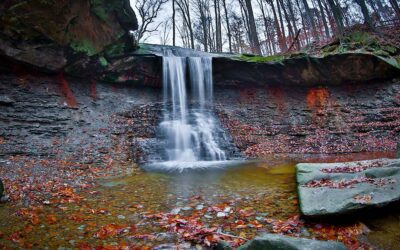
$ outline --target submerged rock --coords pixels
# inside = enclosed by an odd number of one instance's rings
[[[380,159],[374,160],[340,163],[301,163],[296,165],[297,173],[297,179],[301,213],[307,216],[319,216],[339,214],[345,214],[367,208],[380,207],[389,203],[400,200],[400,159]]]
[[[265,234],[254,239],[248,242],[244,245],[238,248],[240,250],[261,250],[265,249],[284,250],[310,250],[308,249],[317,250],[343,250],[348,249],[342,243],[333,241],[324,241],[314,240],[302,238],[297,238],[286,236],[274,234]],[[226,248],[220,248],[223,249],[228,249]]]

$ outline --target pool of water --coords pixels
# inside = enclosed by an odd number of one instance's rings
[[[20,206],[0,205],[0,249],[26,248],[41,249],[45,247],[56,249],[60,247],[68,248],[103,247],[132,245],[140,247],[152,247],[164,244],[182,244],[182,239],[178,233],[173,232],[165,225],[165,221],[180,219],[200,223],[202,228],[218,227],[218,232],[243,238],[249,239],[263,232],[280,232],[291,235],[311,238],[328,239],[342,239],[341,230],[349,234],[354,233],[352,227],[364,229],[350,240],[358,240],[362,243],[386,249],[393,249],[400,244],[400,212],[393,212],[338,225],[334,225],[324,222],[309,222],[296,219],[299,214],[295,178],[295,160],[283,160],[278,163],[266,162],[249,162],[222,168],[204,169],[200,171],[188,171],[181,173],[169,173],[145,171],[139,170],[129,175],[99,180],[97,188],[84,191],[77,194],[81,197],[74,202],[53,203],[27,208]],[[347,242],[351,246],[359,243]]]

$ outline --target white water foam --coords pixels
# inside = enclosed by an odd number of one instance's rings
[[[218,134],[219,128],[215,117],[212,111],[213,97],[212,62],[211,57],[182,57],[174,56],[170,51],[166,51],[163,57],[163,77],[164,99],[164,118],[160,125],[160,129],[166,140],[166,144],[165,153],[166,157],[165,162],[154,163],[159,166],[163,166],[167,169],[172,169],[181,170],[185,168],[204,168],[227,164],[218,164],[227,161],[226,152],[219,145]],[[191,92],[189,94],[187,88],[190,88]],[[190,79],[190,85],[186,83]],[[187,70],[189,74],[187,78]]]

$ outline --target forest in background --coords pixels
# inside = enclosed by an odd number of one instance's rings
[[[134,4],[135,10],[139,19],[139,29],[133,33],[137,42],[145,42],[147,38],[157,36],[160,44],[178,46],[210,52],[248,53],[262,55],[271,55],[293,51],[312,45],[316,46],[327,43],[332,37],[340,37],[348,28],[361,23],[367,29],[378,33],[381,27],[400,25],[400,9],[398,0],[137,0]]]

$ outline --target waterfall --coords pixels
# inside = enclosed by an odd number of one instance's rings
[[[163,75],[164,107],[164,115],[163,120],[160,125],[160,129],[166,140],[165,153],[165,161],[177,163],[190,163],[202,161],[219,161],[226,160],[226,154],[224,150],[220,148],[218,135],[221,130],[213,113],[213,91],[212,68],[212,57],[177,57],[168,52],[163,55]],[[186,84],[188,80],[191,84]]]

